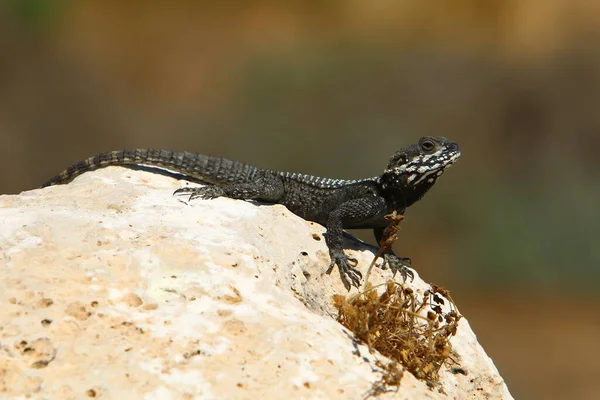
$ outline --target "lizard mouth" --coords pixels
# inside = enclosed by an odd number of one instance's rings
[[[444,154],[439,154],[436,158],[426,157],[421,158],[421,165],[412,167],[412,170],[407,178],[407,182],[411,184],[416,185],[426,180],[429,183],[434,183],[437,178],[442,175],[444,171],[456,162],[459,158],[461,154],[457,147],[457,150]],[[397,171],[397,173],[401,173],[401,171]]]
[[[457,150],[450,155],[448,164],[447,165],[448,167],[453,164],[460,158],[461,154],[460,150]]]

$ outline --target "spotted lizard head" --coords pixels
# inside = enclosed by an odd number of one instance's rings
[[[443,137],[422,137],[419,142],[398,151],[393,155],[380,179],[384,190],[395,189],[416,197],[415,201],[421,198],[429,188],[433,185],[446,169],[456,162],[461,155],[459,145]]]

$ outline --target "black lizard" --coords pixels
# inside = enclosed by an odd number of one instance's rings
[[[342,248],[343,229],[369,228],[374,230],[375,238],[379,242],[387,223],[384,216],[395,210],[402,215],[405,209],[423,197],[442,173],[460,157],[460,150],[457,144],[443,137],[422,137],[418,143],[395,152],[381,176],[357,180],[330,179],[295,173],[264,170],[235,161],[193,153],[146,149],[124,150],[100,154],[77,163],[45,183],[42,187],[65,183],[85,172],[108,166],[131,165],[144,165],[161,167],[208,184],[208,186],[180,188],[174,193],[188,195],[192,198],[210,199],[222,196],[235,199],[255,200],[281,204],[300,217],[324,225],[327,229],[325,236],[331,259],[328,274],[337,264],[343,284],[349,290],[351,285],[358,287],[362,276],[356,268],[357,260],[347,256]],[[390,250],[383,254],[384,266],[389,266],[394,274],[399,272],[405,280],[414,273],[407,267],[411,259],[398,257]]]

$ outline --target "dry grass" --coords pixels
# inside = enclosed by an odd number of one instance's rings
[[[377,362],[384,372],[382,378],[374,384],[367,396],[375,396],[388,391],[398,389],[404,370],[408,371],[432,388],[439,385],[439,369],[446,363],[452,361],[450,357],[452,350],[450,339],[456,332],[460,317],[448,292],[444,288],[433,285],[420,297],[411,289],[389,279],[383,293],[379,295],[376,289],[369,284],[365,291],[348,299],[341,295],[334,295],[334,305],[339,310],[338,321],[352,332],[356,338],[367,345],[371,351],[375,350],[390,359],[390,363]],[[442,305],[449,301],[449,311],[444,311]]]

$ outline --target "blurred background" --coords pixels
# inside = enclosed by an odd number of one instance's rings
[[[199,152],[243,161],[261,167],[343,178],[359,178],[379,175],[393,152],[425,135],[442,135],[461,143],[463,157],[408,214],[395,251],[411,257],[422,278],[448,288],[517,399],[600,399],[599,331],[600,192],[600,2],[581,0],[385,0],[365,1],[255,0],[214,2],[192,1],[133,1],[3,0],[0,4],[0,194],[13,194],[36,187],[74,162],[100,152],[124,148],[161,148]]]

